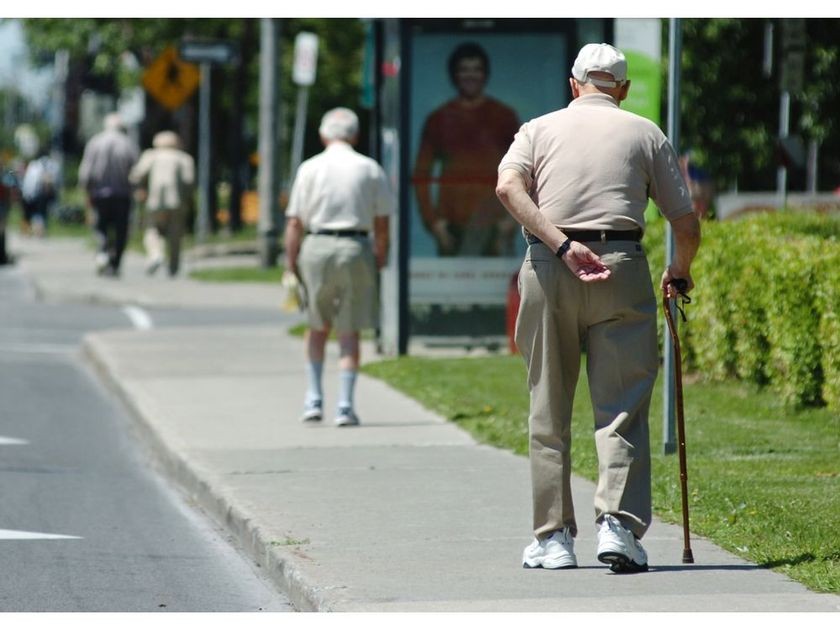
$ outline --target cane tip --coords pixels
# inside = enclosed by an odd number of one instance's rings
[[[690,549],[683,550],[682,563],[687,564],[693,564],[694,560],[692,552]]]

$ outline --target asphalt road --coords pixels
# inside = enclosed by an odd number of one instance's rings
[[[263,322],[273,314],[256,312],[127,311],[123,308],[74,304],[49,305],[37,302],[23,277],[14,268],[0,267],[0,611],[33,611],[136,612],[165,611],[291,611],[288,600],[260,574],[260,569],[237,552],[223,530],[219,529],[155,472],[154,463],[131,433],[132,422],[115,397],[100,384],[80,353],[80,341],[87,331],[128,327]]]

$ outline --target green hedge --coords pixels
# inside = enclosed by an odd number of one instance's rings
[[[688,308],[689,324],[681,326],[682,347],[687,369],[713,380],[735,378],[772,387],[786,404],[797,406],[827,404],[830,408],[840,410],[840,218],[823,215],[788,212],[761,215],[730,222],[704,222],[703,241],[692,271],[697,287],[692,294],[694,301]],[[651,225],[645,238],[654,283],[658,284],[664,261],[664,224],[660,220]]]

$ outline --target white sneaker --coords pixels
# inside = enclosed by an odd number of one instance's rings
[[[96,270],[98,275],[103,275],[106,269],[108,268],[110,261],[108,254],[104,252],[98,252],[95,257],[95,264]]]
[[[565,569],[578,567],[574,551],[574,540],[568,527],[556,531],[549,537],[540,541],[536,539],[523,550],[523,567],[528,568]]]
[[[354,426],[358,426],[360,423],[358,418],[351,408],[339,408],[335,421],[336,426],[341,427]]]
[[[622,526],[619,520],[608,513],[602,521],[598,535],[597,557],[600,562],[610,564],[610,570],[616,573],[631,573],[647,571],[648,567],[647,555],[639,541],[632,532]]]
[[[319,400],[311,403],[307,403],[305,406],[304,412],[300,420],[305,423],[322,421],[322,404]]]

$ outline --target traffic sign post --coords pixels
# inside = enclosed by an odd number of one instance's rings
[[[309,87],[314,84],[317,70],[318,38],[314,33],[302,32],[297,35],[295,42],[292,79],[299,87],[290,168],[290,184],[302,159],[304,134],[308,103],[308,95]]]
[[[782,20],[782,60],[780,78],[781,94],[780,98],[779,129],[779,140],[780,146],[784,144],[790,134],[790,116],[791,94],[800,93],[803,87],[805,52],[807,34],[805,20],[800,18]],[[779,209],[784,209],[787,202],[787,168],[785,164],[781,164],[777,170],[777,192]]]
[[[209,233],[210,221],[210,192],[211,186],[210,167],[212,140],[210,120],[211,98],[211,82],[212,66],[228,64],[238,61],[238,51],[232,42],[221,40],[185,40],[180,43],[178,53],[182,60],[199,64],[200,74],[199,109],[198,176],[199,190],[199,207],[195,221],[195,238],[198,243],[205,242]]]
[[[173,46],[168,46],[148,67],[145,71],[142,78],[143,86],[150,95],[162,105],[168,109],[173,111],[182,106],[184,102],[192,96],[200,82],[200,70],[194,64],[185,62],[179,55],[177,49]]]

